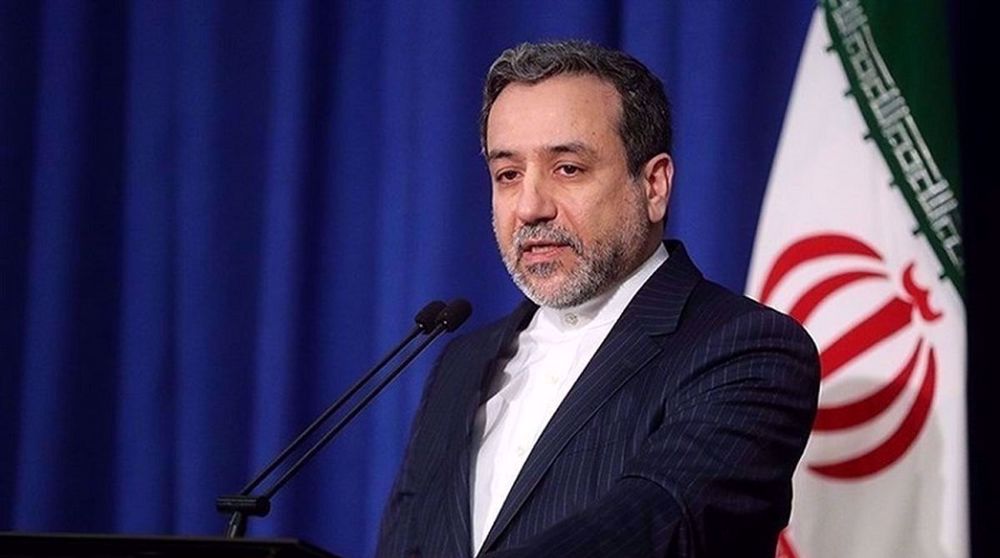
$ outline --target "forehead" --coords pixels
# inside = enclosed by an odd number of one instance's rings
[[[620,121],[621,103],[617,90],[610,83],[590,75],[558,75],[534,84],[512,83],[503,89],[492,106],[488,117],[486,135],[487,150],[527,150],[549,145],[579,142],[600,147],[607,143],[618,143],[618,125]]]

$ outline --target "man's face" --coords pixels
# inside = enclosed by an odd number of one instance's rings
[[[515,282],[527,296],[540,305],[560,308],[580,304],[607,290],[641,263],[658,241],[658,232],[651,228],[652,211],[642,180],[633,180],[628,173],[625,148],[617,130],[622,106],[615,87],[593,76],[560,75],[532,85],[512,83],[499,94],[489,114],[486,133],[487,157],[493,185],[493,225],[503,261]]]

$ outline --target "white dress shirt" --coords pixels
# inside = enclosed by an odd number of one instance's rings
[[[470,471],[473,554],[478,553],[526,459],[552,416],[638,290],[669,255],[662,244],[652,255],[617,287],[576,307],[561,309],[540,307],[528,326],[517,336],[517,351],[492,382],[489,399],[477,410]]]

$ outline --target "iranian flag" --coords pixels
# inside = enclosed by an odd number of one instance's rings
[[[809,443],[795,476],[792,518],[780,541],[777,555],[802,558],[962,557],[968,555],[966,418],[965,403],[966,348],[957,150],[943,3],[827,0],[817,9],[806,39],[761,214],[748,281],[747,294],[796,318],[811,333],[821,353],[822,375],[819,409]]]

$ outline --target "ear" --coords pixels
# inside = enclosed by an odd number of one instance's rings
[[[665,217],[671,191],[674,168],[671,157],[664,152],[650,159],[644,166],[642,172],[642,179],[649,220],[653,223],[661,223]]]

